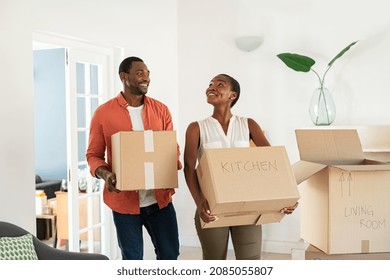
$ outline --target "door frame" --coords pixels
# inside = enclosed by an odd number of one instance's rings
[[[86,41],[48,32],[34,31],[32,38],[33,42],[38,42],[42,44],[46,44],[52,46],[57,46],[66,49],[67,54],[72,55],[72,51],[78,51],[103,55],[107,56],[107,70],[106,68],[107,78],[105,89],[106,93],[105,97],[107,100],[115,95],[117,91],[111,89],[114,89],[115,73],[113,65],[123,57],[123,48],[105,46],[94,44]],[[79,251],[79,220],[78,215],[79,211],[79,194],[77,184],[77,180],[72,180],[72,178],[77,178],[78,173],[74,170],[78,170],[77,158],[68,154],[73,152],[68,149],[67,170],[67,178],[70,183],[68,187],[68,223],[68,231],[69,235],[68,246],[70,251]],[[106,221],[102,227],[101,242],[101,252],[106,255],[111,259],[117,259],[120,253],[117,244],[111,212],[109,208],[103,203],[101,191],[100,206],[100,213],[102,220]],[[75,117],[68,113],[69,104],[67,104],[67,140],[77,144],[77,132],[71,132],[70,130],[75,121]],[[70,95],[70,82],[68,61],[66,64],[66,87],[67,103],[77,99],[77,95],[73,98],[68,98]],[[91,210],[92,203],[88,203]],[[93,234],[89,234],[91,237]]]

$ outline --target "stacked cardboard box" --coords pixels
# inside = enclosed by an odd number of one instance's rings
[[[390,220],[390,165],[382,162],[370,160],[365,158],[357,131],[353,129],[340,129],[336,130],[328,129],[296,130],[297,141],[301,160],[293,166],[300,192],[301,232],[301,237],[308,242],[327,254],[381,253],[390,251],[390,228],[388,224]]]
[[[291,165],[284,147],[249,147],[243,148],[206,149],[197,167],[198,180],[203,193],[207,199],[212,213],[217,215],[219,219],[211,223],[202,223],[202,228],[239,225],[260,224],[278,222],[285,216],[279,212],[282,208],[295,205],[299,198],[299,193]]]

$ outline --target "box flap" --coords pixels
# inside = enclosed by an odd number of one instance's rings
[[[258,211],[250,211],[248,212],[242,212],[230,213],[222,214],[218,215],[218,219],[214,222],[208,223],[203,222],[199,217],[201,225],[203,229],[205,228],[211,228],[231,226],[236,226],[254,224],[256,225],[274,223],[279,222],[283,219],[286,214],[283,214],[278,211],[274,211],[268,212],[263,213]]]
[[[265,224],[271,223],[280,222],[285,215],[279,212],[271,212],[267,213],[263,213],[260,217],[256,223],[256,225]]]
[[[213,228],[231,226],[233,225],[236,226],[255,224],[258,220],[261,213],[254,212],[248,213],[241,213],[237,212],[239,213],[232,213],[224,215],[225,214],[218,215],[218,219],[213,222],[209,223],[207,223],[203,222],[200,217],[199,220],[200,218],[201,227],[204,228]]]
[[[363,151],[368,152],[390,152],[390,125],[379,125],[375,126],[370,126],[362,127],[358,128],[359,136],[363,147]]]
[[[298,185],[316,173],[327,167],[327,165],[312,162],[304,161],[298,161],[292,165],[292,168],[295,175],[296,181]]]
[[[358,164],[364,160],[364,155],[358,134],[355,129],[298,129],[296,132],[297,143],[301,160],[308,161],[330,165],[335,164]]]
[[[390,171],[390,165],[384,165],[380,164],[382,165],[335,165],[332,167],[338,168],[342,170],[353,171]]]
[[[368,152],[364,152],[365,158],[367,159],[379,161],[389,163],[390,161],[390,151],[388,152],[381,152],[372,151]]]
[[[390,125],[375,125],[377,126],[372,126],[358,127],[358,131],[361,141],[365,158],[382,161],[383,162],[390,162]]]

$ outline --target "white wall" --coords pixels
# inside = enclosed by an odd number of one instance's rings
[[[284,0],[269,1],[263,0],[212,1],[202,0],[196,1],[184,0],[178,1],[179,51],[179,90],[180,128],[182,138],[188,124],[192,121],[201,119],[211,114],[213,108],[205,102],[204,92],[211,78],[218,73],[227,73],[237,78],[242,87],[241,97],[234,109],[234,113],[252,117],[262,126],[272,144],[286,146],[291,162],[299,160],[294,131],[297,128],[312,126],[308,112],[311,95],[318,83],[314,73],[298,73],[288,68],[275,56],[280,52],[294,52],[313,57],[317,62],[314,68],[322,74],[331,59],[352,41],[361,40],[352,49],[336,62],[327,75],[326,85],[333,93],[337,110],[335,125],[389,124],[390,112],[387,108],[390,100],[390,92],[387,83],[390,73],[390,55],[386,52],[390,47],[390,20],[387,14],[390,6],[386,0],[362,1],[346,0],[342,1]],[[289,247],[299,240],[299,207],[293,215],[286,217],[280,224],[264,225],[263,248],[270,251],[289,251]],[[264,35],[264,43],[260,48],[250,53],[241,52],[234,46],[234,37],[247,35]],[[192,235],[193,221],[182,217],[182,235],[186,241],[196,243],[196,236]],[[180,202],[184,205],[190,205],[191,201],[187,194],[180,193]],[[186,211],[189,218],[193,215],[194,207]]]
[[[286,145],[292,163],[299,159],[293,129],[312,126],[308,113],[308,109],[311,93],[318,84],[313,73],[297,73],[286,67],[275,55],[281,52],[294,52],[308,55],[318,60],[315,68],[320,72],[324,70],[327,63],[344,47],[354,40],[361,41],[335,64],[328,74],[327,87],[333,92],[337,110],[335,125],[387,124],[390,116],[388,106],[390,97],[387,82],[390,71],[389,39],[390,21],[387,15],[389,5],[386,0],[359,1],[349,0],[340,1],[280,0],[271,1],[259,0],[164,0],[147,0],[143,1],[123,0],[108,1],[102,0],[69,0],[64,3],[47,0],[35,0],[31,12],[24,1],[1,0],[0,8],[0,23],[1,38],[0,53],[2,64],[0,71],[1,109],[1,117],[13,121],[4,122],[0,148],[0,168],[3,181],[0,187],[1,192],[6,195],[0,195],[1,219],[21,221],[28,227],[33,227],[34,220],[33,179],[34,172],[32,78],[27,69],[32,69],[31,48],[31,29],[52,32],[110,46],[123,47],[125,55],[137,55],[143,58],[150,68],[152,81],[149,94],[164,101],[171,109],[182,148],[184,148],[184,134],[188,123],[211,115],[211,107],[204,101],[204,91],[213,76],[222,72],[230,74],[237,78],[242,87],[242,95],[234,110],[236,114],[249,116],[257,120],[273,145]],[[271,251],[286,251],[299,240],[299,209],[279,224],[264,226],[264,249]],[[175,197],[180,229],[180,237],[183,245],[199,245],[193,224],[194,205],[180,171],[180,186]],[[264,34],[264,44],[252,53],[243,53],[234,46],[235,36]],[[20,212],[21,201],[25,206],[24,211]]]
[[[35,188],[34,165],[34,130],[32,58],[31,43],[31,20],[29,2],[21,6],[20,1],[2,0],[0,4],[0,96],[1,100],[0,105],[1,132],[0,141],[0,220],[7,221],[18,224],[32,231],[35,230],[35,205],[34,193]]]
[[[154,0],[138,1],[130,0],[117,0],[113,1],[101,0],[91,0],[58,2],[49,0],[35,0],[33,8],[33,30],[38,31],[51,32],[66,36],[85,40],[89,42],[110,47],[124,48],[124,56],[138,56],[143,59],[151,71],[151,84],[149,90],[150,95],[163,101],[171,108],[174,119],[177,123],[178,114],[177,89],[177,13],[175,0],[166,0],[162,1]],[[117,72],[121,59],[115,67],[115,82],[120,86],[120,81]],[[112,96],[118,95],[117,91],[113,89]]]

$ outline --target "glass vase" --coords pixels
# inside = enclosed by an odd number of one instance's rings
[[[329,125],[335,120],[336,110],[332,95],[328,89],[322,86],[316,89],[313,94],[310,105],[309,111],[312,122],[317,126],[323,126]]]

